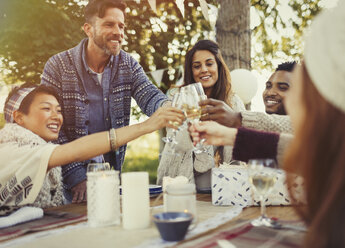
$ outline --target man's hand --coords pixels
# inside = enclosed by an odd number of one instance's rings
[[[199,102],[201,103],[198,104],[202,107],[202,114],[201,121],[205,121],[209,120],[218,122],[219,124],[227,126],[236,128],[241,127],[242,123],[242,118],[240,113],[238,112],[233,111],[226,103],[222,101],[210,98]]]
[[[73,203],[77,203],[86,202],[87,193],[86,190],[86,180],[83,181],[76,185],[71,189],[73,196],[72,204]]]

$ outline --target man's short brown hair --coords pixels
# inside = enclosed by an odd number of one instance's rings
[[[123,13],[125,16],[125,12],[126,4],[121,0],[89,0],[89,2],[86,6],[84,10],[84,12],[85,22],[90,23],[91,23],[93,17],[98,16],[99,18],[103,18],[107,9],[110,8],[116,8],[120,9]]]

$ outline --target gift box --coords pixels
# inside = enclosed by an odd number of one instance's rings
[[[213,168],[212,171],[211,181],[212,187],[212,201],[213,205],[233,205],[245,207],[248,206],[258,206],[260,202],[259,197],[253,189],[251,183],[250,183],[246,166],[233,165],[226,168]],[[291,205],[291,200],[288,191],[285,173],[283,170],[277,170],[276,181],[274,187],[265,199],[265,205]],[[292,186],[299,203],[303,202],[304,197],[303,190],[303,179],[296,175],[293,177],[294,182]]]

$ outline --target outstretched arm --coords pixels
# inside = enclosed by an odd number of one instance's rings
[[[50,158],[48,166],[49,169],[53,167],[64,165],[73,162],[85,160],[92,158],[98,155],[106,153],[111,150],[108,131],[105,131],[85,136],[68,143],[58,146],[53,152]],[[116,129],[116,143],[117,147],[121,146],[137,138],[142,135],[146,134],[167,126],[173,128],[177,128],[169,123],[176,121],[182,123],[184,116],[181,110],[171,107],[162,107],[155,112],[149,119],[141,123]]]
[[[293,137],[291,134],[281,134],[261,131],[244,128],[235,129],[233,128],[228,128],[215,122],[203,122],[201,123],[195,124],[189,128],[194,142],[198,142],[202,138],[206,139],[206,144],[221,145],[228,145],[233,146],[233,151],[232,155],[233,159],[247,162],[249,159],[260,158],[270,158],[277,159],[280,166],[282,165],[282,161],[283,155],[289,143]]]

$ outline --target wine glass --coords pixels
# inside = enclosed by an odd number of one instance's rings
[[[180,123],[178,122],[173,122],[169,121],[169,123],[176,127],[178,129],[173,129],[173,131],[172,135],[164,137],[161,139],[166,143],[168,143],[176,145],[178,143],[176,140],[176,135],[179,130]],[[179,92],[178,92],[174,94],[172,100],[172,104],[171,102],[172,107],[175,107],[179,109],[182,109],[182,100],[181,96]]]
[[[196,89],[198,96],[199,94],[200,100],[206,100],[207,98],[207,96],[204,91],[202,84],[199,82],[196,83],[190,84],[185,87],[193,87]]]
[[[250,223],[254,226],[263,226],[272,227],[275,225],[275,221],[271,219],[266,216],[265,199],[274,187],[277,179],[277,162],[273,159],[253,159],[248,161],[248,170],[249,180],[252,185],[254,190],[259,196],[261,208],[261,216]]]
[[[182,87],[181,90],[181,95],[183,99],[183,108],[186,118],[189,123],[197,123],[199,120],[201,116],[201,108],[199,105],[200,98],[195,88],[196,87],[191,86],[187,85],[189,86]],[[196,146],[192,148],[194,152],[197,153],[205,152],[205,150],[200,150],[198,146]]]
[[[197,83],[195,83],[187,85],[182,88],[184,88],[188,89],[189,88],[194,88],[198,96],[198,101],[205,100],[207,99],[207,95],[205,93],[201,83],[199,82]],[[196,154],[202,153],[203,152],[207,152],[207,150],[205,146],[202,144],[207,140],[205,139],[201,139],[195,146],[193,150]],[[200,110],[202,113],[202,108]],[[199,118],[200,119],[201,115]]]

